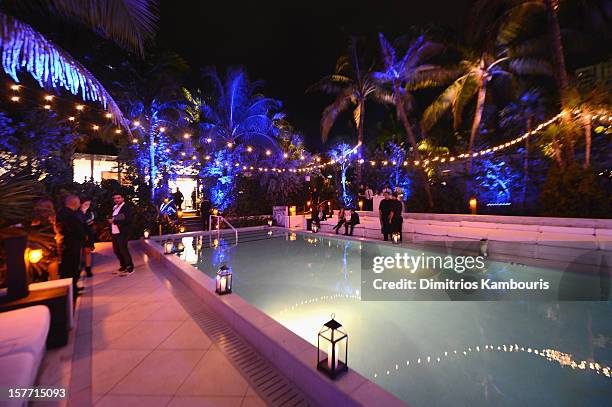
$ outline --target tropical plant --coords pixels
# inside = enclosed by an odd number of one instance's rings
[[[392,88],[393,102],[396,108],[396,115],[403,125],[415,159],[420,162],[421,158],[417,146],[417,139],[407,114],[412,105],[412,96],[411,92],[422,88],[438,86],[452,80],[455,73],[436,65],[424,64],[430,59],[438,54],[444,49],[443,45],[426,40],[424,36],[420,36],[412,42],[402,58],[396,57],[396,51],[381,32],[379,38],[384,70],[372,74],[373,78],[382,84],[388,85]],[[433,201],[429,183],[422,168],[419,171],[424,180],[423,185],[430,207],[433,207]]]
[[[339,143],[331,149],[328,154],[334,161],[334,165],[339,167],[340,180],[335,185],[340,185],[341,189],[339,195],[345,207],[350,207],[353,202],[353,197],[348,193],[347,175],[347,171],[351,163],[351,156],[356,153],[356,148],[344,143]]]
[[[249,143],[260,146],[277,147],[277,140],[275,139],[274,114],[279,111],[282,105],[280,101],[266,97],[259,92],[263,84],[262,80],[250,82],[246,72],[243,68],[228,68],[224,82],[219,76],[216,69],[213,67],[202,70],[204,78],[209,79],[211,84],[210,92],[205,96],[204,101],[201,105],[200,120],[200,127],[203,131],[202,140],[212,137],[215,143],[221,142],[221,146],[231,142],[232,145]]]
[[[338,58],[335,70],[333,74],[326,76],[310,87],[306,91],[321,91],[335,96],[335,100],[323,110],[321,121],[321,135],[323,143],[327,141],[331,129],[340,114],[354,106],[352,114],[357,131],[357,143],[360,147],[358,153],[361,158],[361,146],[364,141],[364,123],[366,107],[366,101],[371,100],[387,105],[393,103],[393,96],[391,92],[384,88],[374,79],[372,65],[368,66],[358,52],[356,38],[351,38],[347,54]],[[357,183],[361,182],[361,167],[357,166]]]
[[[21,7],[27,7],[29,11],[34,10],[61,17],[73,22],[81,23],[104,36],[141,53],[146,41],[154,35],[157,19],[156,10],[157,0],[95,0],[77,2],[72,0],[55,0],[46,2],[30,1],[4,1],[0,10],[0,50],[3,69],[16,83],[20,81],[19,72],[26,71],[45,89],[64,89],[86,101],[100,102],[111,114],[115,122],[124,125],[125,120],[121,111],[105,87],[81,64],[68,53],[26,23],[11,15],[9,11]]]
[[[536,89],[531,89],[526,91],[519,97],[517,101],[512,102],[501,111],[501,126],[512,131],[513,134],[529,132],[533,130],[537,122],[541,122],[545,116],[545,111],[544,102],[541,93]],[[525,207],[526,196],[529,180],[529,165],[530,143],[529,137],[525,138],[523,168],[523,186],[521,194],[521,205]]]

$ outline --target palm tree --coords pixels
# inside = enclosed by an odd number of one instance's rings
[[[87,1],[55,0],[44,2],[33,0],[18,1],[3,1],[0,10],[0,49],[2,66],[4,70],[15,82],[19,82],[19,72],[26,71],[44,88],[49,89],[63,88],[86,101],[100,102],[112,115],[115,122],[125,126],[126,122],[121,111],[107,90],[88,70],[68,53],[26,23],[11,15],[10,11],[24,7],[29,11],[36,10],[82,24],[123,46],[142,54],[146,41],[152,38],[155,32],[157,20],[157,0],[91,0]]]
[[[364,125],[366,101],[373,100],[385,104],[390,104],[394,101],[392,94],[380,86],[378,82],[372,77],[372,67],[364,68],[364,63],[358,54],[356,38],[352,38],[349,44],[348,53],[337,60],[335,71],[332,75],[326,76],[310,87],[307,91],[319,90],[336,96],[335,100],[323,110],[321,122],[321,135],[323,142],[327,141],[331,129],[339,115],[354,105],[353,118],[357,131],[357,139],[359,147],[358,156],[361,157],[361,146],[364,141]],[[357,166],[357,172],[358,184],[361,179],[361,167]]]
[[[278,142],[275,137],[274,115],[282,106],[281,102],[265,96],[258,92],[263,85],[262,81],[250,82],[246,73],[242,68],[228,69],[224,82],[219,76],[215,68],[205,68],[202,75],[209,79],[212,85],[212,89],[201,105],[200,120],[200,126],[204,132],[202,137],[205,139],[212,136],[223,144],[250,143],[276,147]]]
[[[373,78],[381,84],[392,86],[393,103],[396,108],[396,115],[403,125],[415,159],[421,161],[415,134],[408,117],[407,112],[412,104],[412,96],[410,92],[422,88],[440,85],[449,79],[454,73],[435,65],[424,64],[428,60],[443,51],[443,46],[426,40],[422,35],[412,42],[402,59],[397,58],[395,49],[380,32],[379,38],[384,70],[372,74]],[[429,183],[422,167],[418,171],[421,175],[429,206],[433,208],[433,200]]]
[[[543,100],[540,92],[536,89],[530,89],[522,94],[517,101],[511,103],[500,112],[502,117],[501,126],[512,129],[516,129],[522,132],[528,132],[533,130],[535,123],[544,119],[545,112]],[[523,185],[521,195],[521,200],[523,207],[525,206],[526,194],[529,181],[529,155],[530,151],[529,136],[525,139],[523,168]],[[518,122],[518,126],[514,125]]]

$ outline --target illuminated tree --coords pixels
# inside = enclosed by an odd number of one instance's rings
[[[94,0],[78,2],[66,0],[54,0],[47,2],[29,0],[20,2],[4,1],[0,10],[0,51],[3,70],[15,81],[19,82],[19,72],[24,71],[30,74],[42,87],[49,89],[65,89],[84,100],[99,102],[110,112],[117,123],[125,124],[122,112],[102,84],[82,65],[69,54],[33,28],[10,14],[10,8],[27,7],[83,24],[98,33],[142,54],[145,42],[154,35],[157,20],[156,11],[157,2],[153,0]]]

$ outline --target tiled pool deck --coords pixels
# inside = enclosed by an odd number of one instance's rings
[[[266,404],[230,361],[221,348],[193,318],[194,312],[207,308],[187,288],[164,277],[163,266],[150,260],[136,245],[132,251],[136,267],[135,273],[124,278],[111,273],[118,267],[109,243],[96,244],[94,277],[85,281],[87,288],[86,294],[79,298],[77,329],[72,333],[69,346],[47,352],[39,373],[38,384],[67,387],[71,399],[60,403],[41,402],[35,405],[106,406],[118,407],[125,406],[265,406]]]

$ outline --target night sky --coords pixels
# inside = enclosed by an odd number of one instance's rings
[[[438,0],[415,1],[369,0],[337,1],[257,1],[247,2],[223,1],[214,3],[198,0],[163,0],[161,8],[161,20],[160,39],[181,55],[195,69],[209,65],[215,65],[222,70],[229,65],[243,65],[252,79],[265,79],[265,94],[282,100],[291,122],[305,134],[308,144],[316,146],[319,139],[319,122],[322,109],[333,99],[329,95],[305,94],[305,89],[325,75],[333,72],[336,60],[346,49],[349,35],[365,36],[375,41],[377,32],[381,31],[391,38],[408,32],[408,27],[415,25],[444,26],[461,33],[468,15],[469,0],[442,1]],[[341,125],[334,128],[337,133],[343,131]]]

